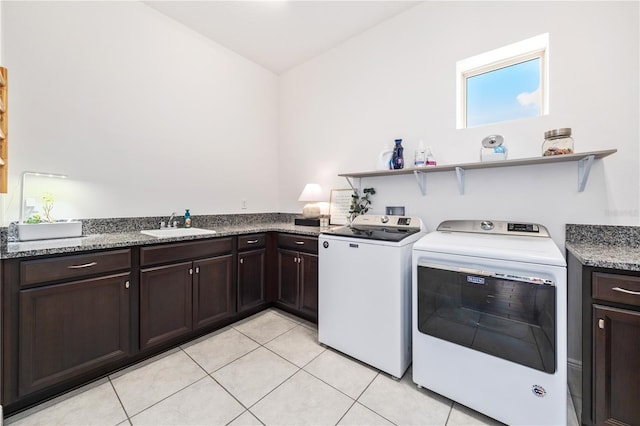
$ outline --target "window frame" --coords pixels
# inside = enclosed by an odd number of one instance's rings
[[[456,65],[456,129],[463,129],[470,128],[467,124],[467,79],[475,76],[536,59],[540,59],[540,116],[549,114],[549,34],[545,33],[540,35],[497,49],[458,61]],[[474,127],[496,123],[486,123]]]

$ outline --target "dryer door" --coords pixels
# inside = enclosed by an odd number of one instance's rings
[[[556,319],[556,286],[550,280],[522,274],[493,272],[420,263],[418,267],[417,292],[418,332],[429,335],[548,373],[554,373],[556,369],[555,327]]]

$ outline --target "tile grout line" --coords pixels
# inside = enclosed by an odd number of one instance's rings
[[[112,381],[110,376],[107,376],[108,381],[112,388],[125,414],[127,422],[131,425],[132,425],[131,419],[128,412],[127,411]]]
[[[352,402],[351,404],[347,409],[341,416],[336,423],[336,426],[337,426],[347,414],[353,407],[357,402],[356,400],[352,400]]]
[[[449,413],[448,412],[447,418],[445,421],[444,426],[447,426],[451,417],[454,405],[455,402],[453,400],[449,400],[451,401]]]
[[[297,370],[280,383],[276,387],[260,398],[246,409],[250,413],[263,424],[262,420],[254,413],[251,410],[251,408],[257,405],[261,401],[269,395],[279,388],[290,379],[301,371],[304,371],[305,373],[310,374],[305,370],[303,370],[303,367],[299,367],[279,354],[273,351],[269,348],[264,345],[291,331],[302,324],[296,324],[296,326],[290,329],[271,339],[263,344],[257,342],[261,347],[277,356],[281,358],[292,365],[297,368]],[[314,359],[318,357],[323,351],[306,364],[305,366]],[[237,331],[245,335],[240,330]],[[228,392],[233,396],[228,390]]]
[[[251,340],[258,344],[258,346],[241,355],[240,355],[235,358],[212,371],[210,373],[192,357],[183,349],[188,357],[201,368],[205,371],[205,373],[209,376],[222,369],[237,361],[247,355],[254,352],[262,346],[258,343],[253,340]]]
[[[395,425],[396,424],[384,416],[359,401],[359,398],[362,396],[375,380],[378,376],[382,374],[379,370],[375,370],[376,373],[372,379],[359,394],[358,397],[354,398],[321,378],[306,370],[305,368],[324,353],[330,350],[329,348],[318,343],[324,350],[321,352],[308,362],[295,373],[278,386],[279,387],[300,371],[303,371],[341,394],[354,401],[340,418],[338,422],[343,418],[357,402],[367,409],[384,419]],[[264,348],[279,356],[286,361],[291,362],[279,354],[272,351],[266,347]],[[357,360],[358,365],[362,363]],[[371,367],[367,365],[367,369]],[[270,393],[273,392],[274,388]]]
[[[329,350],[329,347],[316,343],[324,350],[317,355],[303,366],[299,367],[295,364],[278,353],[265,346],[268,343],[295,329],[295,327],[262,344],[258,343],[267,350],[273,353],[298,368],[298,371],[297,371],[253,404],[249,409],[251,413],[250,408],[254,406],[263,399],[285,383],[295,375],[302,371],[308,374],[336,391],[354,401],[340,418],[338,422],[344,417],[355,404],[356,402],[387,421],[394,425],[396,424],[371,408],[359,402],[359,398],[363,395],[373,382],[382,373],[375,368],[376,374],[355,399],[349,395],[305,369],[309,364]],[[309,328],[305,327],[306,328],[311,330],[317,333],[317,330],[313,330]],[[359,364],[363,363],[360,361],[355,361]],[[304,327],[302,323],[297,325]]]
[[[245,410],[229,422],[232,422],[246,412],[248,412],[262,424],[264,424],[250,409],[267,396],[300,371],[302,369],[290,361],[282,357],[265,346],[268,343],[287,333],[301,325],[271,310],[267,312],[272,312],[281,318],[293,323],[293,327],[287,330],[267,341],[263,344],[241,331],[232,324],[230,328],[257,344],[257,347],[227,363],[210,373],[207,371],[181,347],[179,348],[201,368],[205,371],[205,373],[227,393],[242,406]],[[213,377],[214,373],[249,354],[254,352],[261,347],[270,352],[278,356],[298,369],[281,383],[250,406],[248,407],[243,403],[227,388]],[[252,317],[248,317],[246,322],[242,324],[249,322]],[[266,314],[263,314],[255,317],[258,318]]]
[[[370,387],[377,378],[383,374],[378,369],[377,373],[356,399],[356,402],[360,404],[364,407],[368,409],[377,415],[391,423],[391,424],[396,425],[396,423],[392,421],[383,415],[372,408],[359,401],[359,400]]]
[[[180,350],[201,369],[206,374],[199,378],[194,381],[159,400],[140,411],[131,416],[127,416],[131,425],[132,423],[130,419],[144,412],[173,396],[182,391],[197,383],[210,375],[194,360],[179,346],[177,348],[178,350],[174,353],[179,353]],[[114,385],[113,385],[119,400],[120,398]],[[125,413],[128,414],[125,408]],[[110,377],[109,380],[111,382]]]

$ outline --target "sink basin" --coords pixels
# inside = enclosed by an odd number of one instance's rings
[[[167,238],[176,237],[195,236],[202,235],[215,234],[216,231],[206,229],[198,228],[164,228],[162,229],[144,230],[140,231],[142,234],[158,238]]]

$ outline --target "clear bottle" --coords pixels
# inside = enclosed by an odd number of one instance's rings
[[[415,150],[414,165],[416,167],[421,167],[425,166],[426,157],[424,143],[421,139],[418,146],[419,147]]]
[[[435,159],[432,153],[431,148],[432,147],[427,147],[426,156],[426,166],[436,166],[437,164]]]
[[[395,142],[395,146],[393,152],[392,161],[392,165],[393,169],[403,169],[404,165],[403,152],[403,148],[401,144],[402,143],[402,139],[396,139]]]
[[[191,226],[191,217],[189,209],[186,209],[184,216],[184,227],[186,228],[190,228]]]
[[[545,139],[542,148],[543,156],[547,156],[569,154],[574,154],[574,141],[571,135],[571,128],[560,128],[547,131],[544,134]]]

